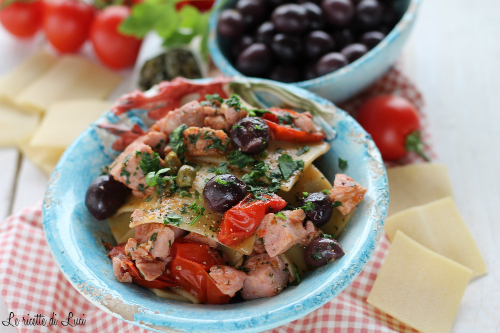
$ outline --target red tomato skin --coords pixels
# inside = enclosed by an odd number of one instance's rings
[[[123,6],[109,6],[97,15],[91,27],[90,38],[96,54],[101,61],[107,66],[114,69],[122,69],[134,65],[140,49],[142,41],[134,37],[125,36],[118,32],[118,28],[125,18],[129,16],[131,11],[129,7]]]
[[[382,95],[370,99],[362,105],[358,112],[357,119],[359,123],[371,136],[381,153],[382,157],[386,160],[397,160],[406,156],[408,152],[405,148],[406,139],[408,135],[415,131],[420,129],[420,124],[418,112],[414,105],[405,98],[393,95]]]
[[[202,12],[210,10],[214,3],[214,0],[183,0],[185,1],[181,1],[176,4],[176,9],[179,10],[183,7],[187,5],[189,5],[193,6],[197,8]]]
[[[23,38],[28,38],[33,37],[42,25],[44,5],[42,1],[38,1],[30,3],[15,2],[0,11],[0,21],[4,28],[16,37]]]
[[[252,201],[251,195],[249,195],[235,206],[225,212],[220,228],[218,238],[221,243],[228,245],[237,245],[250,236],[256,231],[265,215],[270,212],[278,212],[286,206],[286,201],[277,195],[267,196],[268,201]]]
[[[78,51],[88,38],[91,25],[94,17],[95,9],[91,6],[83,1],[67,0],[56,0],[45,2],[45,8],[43,22],[43,28],[47,38],[51,45],[61,53],[73,53]]]
[[[286,126],[279,124],[279,120],[278,116],[283,115],[283,113],[288,113],[292,115],[292,116],[297,114],[297,112],[287,109],[275,108],[271,108],[268,110],[272,113],[265,113],[263,116],[264,122],[265,120],[270,130],[271,139],[281,141],[293,142],[300,143],[304,143],[315,142],[320,141],[326,138],[325,134],[321,132],[310,133],[299,130]]]

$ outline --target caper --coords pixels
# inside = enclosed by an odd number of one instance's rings
[[[177,177],[176,182],[178,187],[191,187],[196,177],[196,170],[192,167],[188,165],[183,165],[179,170],[177,174]]]
[[[182,164],[176,153],[172,151],[167,154],[167,155],[165,159],[165,167],[170,169],[168,173],[169,175],[173,175],[177,174],[182,165]]]

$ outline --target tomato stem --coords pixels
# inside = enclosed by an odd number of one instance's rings
[[[415,152],[425,160],[425,161],[430,162],[430,160],[425,154],[423,148],[424,150],[424,144],[421,140],[421,134],[420,130],[416,130],[408,135],[406,139],[405,145],[405,149],[410,152],[411,151]]]

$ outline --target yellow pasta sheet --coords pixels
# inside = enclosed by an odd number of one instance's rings
[[[423,333],[445,333],[450,332],[462,298],[465,290],[472,274],[471,270],[424,247],[400,231],[397,231],[390,250],[370,292],[367,302],[397,319]]]
[[[31,135],[35,129],[39,121],[39,115],[29,114],[21,112],[15,108],[1,102],[0,103],[0,146],[14,146],[21,140],[25,139]]]
[[[426,163],[424,164],[416,164],[398,167],[390,168],[387,171],[389,185],[390,201],[388,216],[411,207],[425,204],[445,197],[452,196],[452,189],[446,165]]]
[[[17,95],[27,86],[44,74],[56,63],[57,58],[54,56],[42,51],[31,56],[17,67],[6,75],[0,78],[0,100],[3,100],[12,103]]]
[[[387,219],[385,226],[385,230],[392,243],[398,229],[416,241],[429,249],[461,264],[467,267],[473,271],[473,277],[481,276],[487,273],[487,267],[471,234],[453,201],[450,197],[447,197],[422,206],[413,207],[393,215]]]
[[[111,106],[112,103],[96,99],[78,99],[72,100],[57,102],[50,106],[40,125],[31,140],[31,146],[38,147],[66,148],[94,121],[98,119],[103,112]]]
[[[121,77],[117,74],[109,70],[103,68],[79,56],[70,55],[62,57],[45,73],[28,85],[18,94],[14,100],[16,104],[31,112],[42,113],[46,111],[53,102],[64,100],[82,98],[89,98],[102,99],[107,97],[116,87],[121,82]]]

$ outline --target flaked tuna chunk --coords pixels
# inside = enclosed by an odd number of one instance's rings
[[[312,115],[308,112],[304,112],[306,113],[298,113],[295,115],[294,124],[303,131],[310,133],[317,132],[321,130],[321,129],[317,127],[314,123],[312,119]]]
[[[221,105],[221,112],[223,113],[226,120],[229,126],[231,127],[241,119],[246,117],[249,114],[243,109],[235,109],[234,107],[230,107],[226,104]]]
[[[257,232],[258,236],[264,240],[264,246],[269,256],[274,257],[285,252],[293,246],[298,243],[306,237],[307,233],[303,226],[306,215],[302,209],[297,209],[293,211],[283,211],[277,214],[270,213],[265,216]],[[282,218],[283,214],[286,218]]]
[[[206,127],[208,127],[215,130],[225,130],[228,132],[230,131],[231,127],[226,120],[224,116],[220,115],[218,116],[210,116],[205,118],[204,122]]]
[[[282,292],[289,280],[289,272],[283,259],[280,256],[272,258],[267,254],[260,254],[247,259],[244,265],[249,271],[247,272],[247,276],[244,282],[241,294],[244,299],[249,300],[258,298],[276,296]]]
[[[132,278],[128,271],[129,267],[130,266],[126,263],[131,261],[130,260],[126,255],[120,254],[112,257],[113,269],[114,274],[118,281],[124,283],[130,283],[132,282]]]
[[[135,228],[135,241],[148,250],[153,257],[164,262],[169,262],[168,257],[170,253],[170,249],[175,239],[175,233],[173,229],[160,223],[151,223],[149,224],[140,225]]]
[[[200,243],[205,244],[214,249],[218,247],[218,242],[210,238],[204,236],[200,234],[193,232],[191,232],[191,233],[184,237],[184,239]]]
[[[254,243],[254,247],[253,248],[254,253],[259,254],[265,253],[266,251],[262,238],[257,238]]]
[[[145,182],[145,172],[141,167],[140,163],[148,154],[152,159],[154,151],[152,147],[159,147],[164,146],[166,139],[165,134],[157,132],[151,132],[138,138],[127,147],[115,160],[110,167],[110,174],[117,180],[122,182],[133,191],[134,196],[141,197],[153,194],[155,190],[147,186]],[[163,161],[159,156],[155,162],[161,166],[165,165]]]
[[[236,269],[232,267],[223,265],[219,265],[215,266],[211,266],[209,275],[215,282],[217,287],[222,293],[233,298],[236,292],[243,288],[244,282],[247,276],[244,272]]]
[[[152,281],[162,275],[165,269],[165,262],[158,260],[149,252],[154,245],[150,240],[145,243],[139,245],[135,239],[130,238],[127,243],[125,247],[125,253],[133,259],[137,268],[145,280]]]
[[[226,133],[220,130],[215,130],[205,127],[201,128],[197,127],[189,127],[184,132],[184,142],[187,148],[187,156],[217,156],[226,152],[229,144],[229,139]]]
[[[300,244],[304,246],[306,246],[313,240],[320,237],[323,233],[320,229],[315,226],[311,221],[307,221],[305,225],[306,235],[299,243]]]
[[[185,124],[189,127],[193,126],[196,127],[200,127],[204,126],[204,121],[205,115],[203,111],[203,107],[199,103],[198,101],[193,101],[186,104],[179,108],[169,112],[166,116],[159,120],[155,123],[154,128],[158,128],[158,130],[164,133],[168,136],[177,128],[183,124]]]
[[[367,189],[357,183],[350,177],[344,174],[336,174],[333,188],[329,191],[329,196],[333,203],[340,202],[340,204],[336,208],[344,215],[348,214],[362,201]]]

